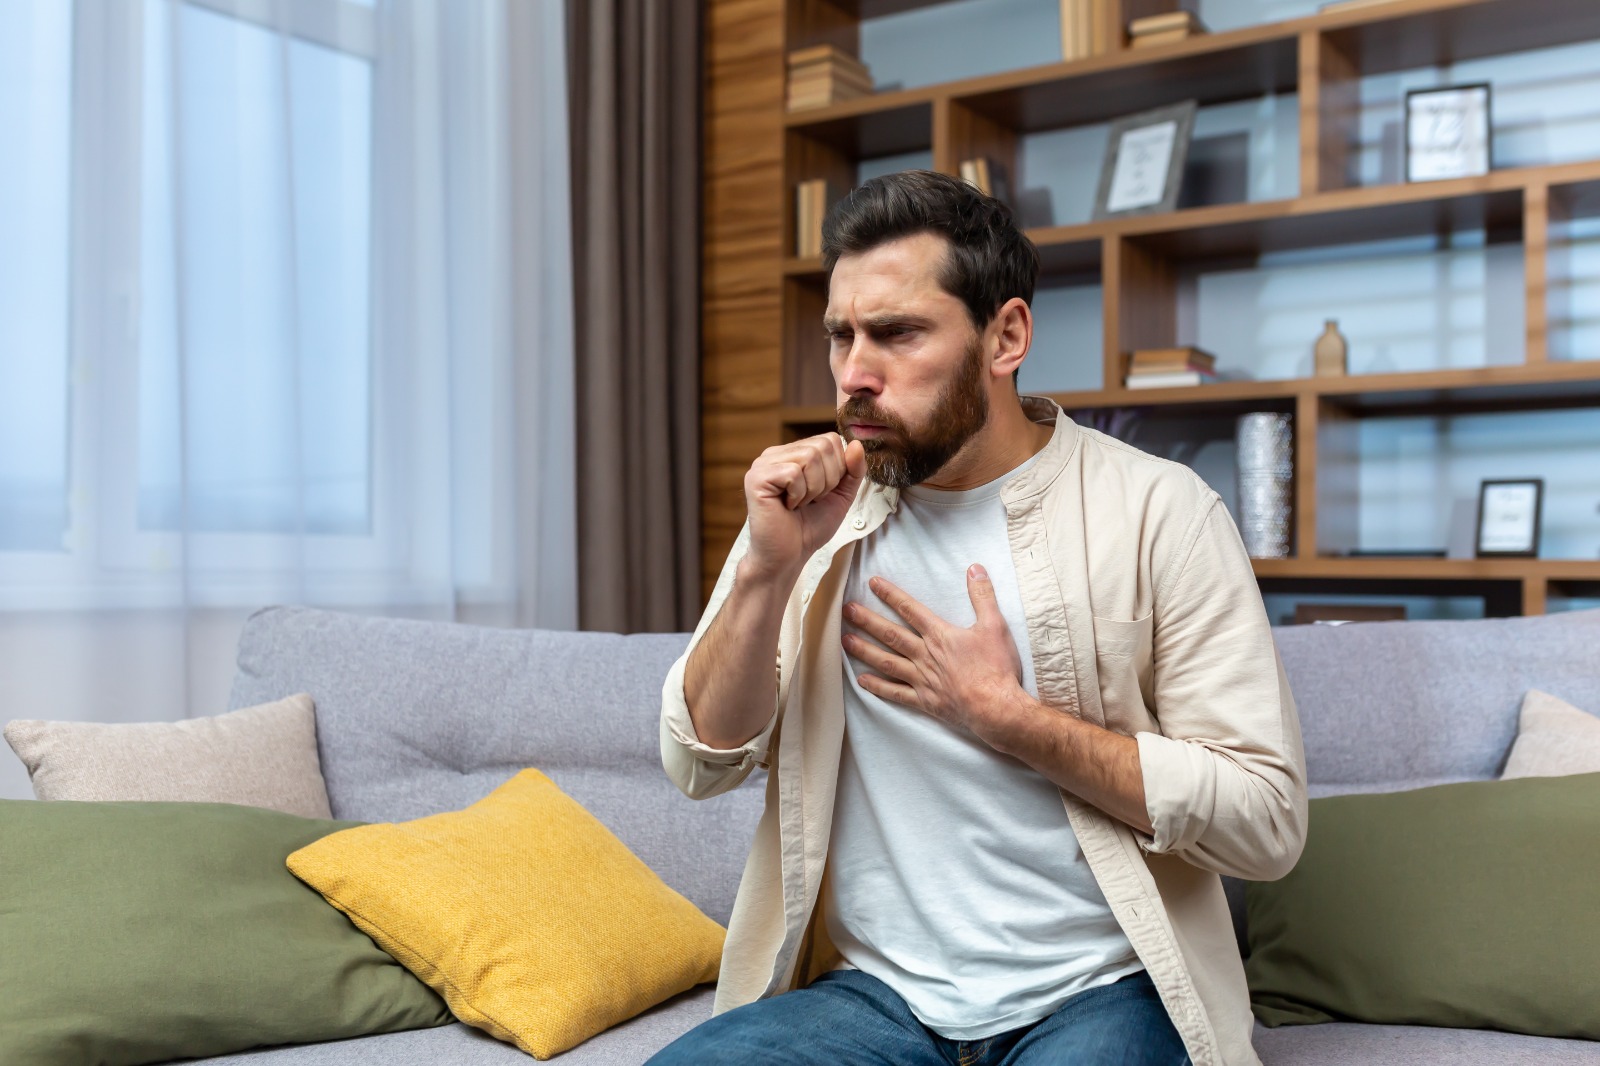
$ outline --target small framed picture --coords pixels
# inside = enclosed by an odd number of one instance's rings
[[[1476,556],[1481,557],[1538,557],[1543,480],[1535,479],[1482,480],[1480,487],[1479,511],[1476,541]]]
[[[1100,175],[1093,218],[1102,219],[1175,210],[1197,109],[1196,101],[1185,102],[1125,117],[1111,123],[1107,150]]]
[[[1415,182],[1483,175],[1492,169],[1491,146],[1491,96],[1488,82],[1411,91],[1406,94],[1406,181]]]

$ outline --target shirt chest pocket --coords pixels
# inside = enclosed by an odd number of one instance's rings
[[[1149,724],[1152,693],[1152,647],[1153,611],[1140,618],[1123,620],[1094,616],[1096,663],[1103,706],[1108,726],[1144,727]]]

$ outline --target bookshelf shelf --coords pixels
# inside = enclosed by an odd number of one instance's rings
[[[1111,389],[1045,393],[1067,410],[1126,407],[1149,407],[1216,414],[1260,410],[1291,410],[1302,397],[1323,402],[1358,417],[1461,414],[1479,412],[1600,406],[1600,361],[1550,362],[1422,372],[1360,374],[1337,377],[1228,382],[1163,389]],[[835,418],[832,404],[792,405],[782,408],[783,423],[796,426],[831,424]]]
[[[1208,434],[1248,411],[1279,411],[1295,415],[1295,518],[1291,558],[1254,561],[1263,584],[1324,592],[1481,591],[1495,611],[1543,612],[1548,598],[1600,589],[1600,560],[1357,557],[1361,459],[1355,429],[1372,419],[1600,409],[1600,350],[1550,354],[1552,257],[1569,221],[1600,218],[1600,144],[1589,161],[1499,168],[1481,177],[1426,183],[1360,184],[1360,152],[1373,152],[1373,133],[1359,122],[1362,79],[1600,39],[1600,3],[1565,0],[1398,0],[1213,33],[1154,47],[1130,49],[1121,30],[1130,18],[1176,10],[1179,0],[1096,0],[1107,35],[1089,57],[878,93],[798,113],[783,110],[784,56],[791,49],[827,42],[859,55],[862,21],[936,6],[943,0],[712,0],[708,157],[707,234],[704,591],[708,592],[743,519],[742,475],[761,448],[833,427],[833,389],[820,322],[828,293],[820,257],[795,257],[794,188],[821,177],[842,194],[866,163],[908,153],[927,153],[932,168],[956,175],[962,160],[985,156],[1016,176],[1026,140],[1189,99],[1213,106],[1290,94],[1294,196],[1193,206],[1169,213],[1028,229],[1044,260],[1041,286],[1079,286],[1070,307],[1099,307],[1099,388],[1046,392],[1070,412],[1139,408],[1141,423],[1199,426]],[[1480,367],[1222,382],[1184,388],[1127,390],[1121,383],[1126,351],[1195,342],[1182,304],[1198,277],[1261,270],[1260,257],[1408,238],[1438,238],[1480,230],[1484,245],[1520,244],[1523,276],[1495,290],[1494,300],[1524,298],[1513,331],[1522,349],[1484,342]],[[758,222],[750,196],[778,185],[778,215]]]

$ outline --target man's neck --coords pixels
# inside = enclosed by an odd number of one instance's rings
[[[1029,420],[1018,402],[992,406],[990,422],[977,434],[937,473],[921,484],[928,488],[943,491],[961,491],[985,485],[1019,466],[1043,448],[1052,437],[1054,427]]]

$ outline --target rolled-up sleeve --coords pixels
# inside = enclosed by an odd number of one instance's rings
[[[1153,697],[1159,732],[1136,733],[1147,809],[1155,835],[1134,831],[1141,847],[1149,853],[1174,853],[1205,870],[1249,880],[1275,880],[1290,872],[1303,849],[1307,822],[1306,771],[1296,708],[1242,537],[1225,506],[1215,495],[1156,591],[1153,642]]]
[[[670,779],[690,798],[704,799],[735,789],[758,766],[767,767],[770,742],[777,720],[776,707],[763,730],[743,745],[729,749],[715,748],[700,741],[689,714],[684,685],[687,661],[730,593],[737,563],[748,548],[749,527],[746,522],[728,556],[709,601],[684,652],[671,666],[663,685],[660,736],[663,765]]]

